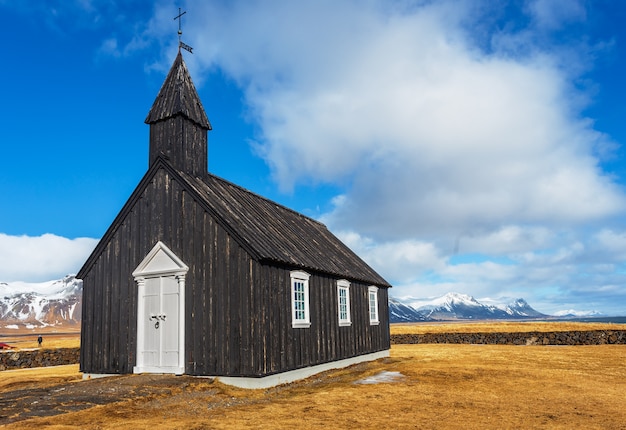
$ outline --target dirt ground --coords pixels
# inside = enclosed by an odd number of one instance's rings
[[[215,429],[265,428],[270,429],[357,428],[478,429],[547,428],[626,429],[626,347],[621,345],[548,347],[544,346],[453,345],[393,345],[390,358],[317,375],[306,380],[265,390],[246,390],[230,387],[208,379],[159,375],[131,375],[81,381],[77,366],[0,372],[0,425],[9,428],[83,428],[88,429],[115,428],[152,429],[156,428]]]
[[[64,376],[58,376],[53,374],[47,378],[35,378],[31,382],[26,371],[8,371],[8,377],[13,376],[9,373],[25,375],[23,380],[0,385],[0,391],[3,395],[0,399],[0,425],[37,417],[46,417],[69,413],[91,408],[95,406],[136,399],[142,399],[172,395],[174,391],[182,391],[191,384],[197,382],[197,378],[162,375],[130,375],[96,379],[89,381],[82,381],[82,377],[78,371],[78,365],[59,366],[59,373],[70,373]]]

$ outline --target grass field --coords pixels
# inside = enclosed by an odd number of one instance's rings
[[[30,419],[8,424],[5,428],[178,428],[185,429],[204,428],[227,429],[251,428],[283,429],[343,428],[492,429],[547,428],[626,429],[626,345],[576,346],[423,345],[393,345],[389,358],[315,376],[307,380],[267,390],[241,390],[208,380],[183,377],[148,381],[155,386],[150,395],[133,395],[132,389],[115,402],[55,416]],[[120,380],[141,382],[140,375],[93,381],[80,381],[76,365],[53,368],[0,372],[0,385],[0,397],[30,387],[44,387],[49,396],[72,387],[102,392],[121,389]],[[371,384],[358,383],[382,373],[397,378]],[[422,330],[421,323],[418,329],[395,325],[391,330]],[[510,325],[506,330],[498,323],[493,326],[493,331],[513,331]],[[460,331],[472,330],[475,324],[465,327],[453,324]]]
[[[80,331],[76,329],[72,331],[56,332],[41,333],[29,331],[24,331],[17,333],[13,331],[0,333],[0,341],[8,344],[18,349],[27,349],[38,348],[37,339],[40,333],[43,339],[42,348],[68,348],[80,346]]]
[[[603,330],[624,330],[626,325],[622,324],[557,321],[551,322],[529,321],[480,321],[478,322],[438,322],[395,324],[391,324],[391,334],[455,333],[462,332],[535,332]],[[49,331],[41,333],[44,340],[42,348],[67,348],[80,346],[80,332],[75,327],[73,330]],[[37,337],[40,333],[36,331],[23,329],[19,331],[9,330],[0,331],[0,341],[5,342],[19,349],[29,349],[38,347]]]
[[[505,333],[510,332],[551,332],[574,331],[611,330],[622,330],[626,329],[626,324],[619,324],[599,322],[548,321],[482,321],[470,322],[461,321],[457,322],[433,322],[392,324],[390,330],[392,334],[413,334],[436,333],[486,333],[501,332]]]

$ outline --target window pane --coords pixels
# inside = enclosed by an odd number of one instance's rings
[[[292,271],[290,280],[292,315],[291,319],[293,328],[306,328],[310,327],[309,298],[309,274],[301,271]]]
[[[338,286],[338,300],[339,322],[342,323],[350,323],[349,296],[349,291],[348,287],[344,286]]]
[[[377,299],[376,292],[370,290],[369,295],[370,317],[371,322],[372,321],[377,321],[378,317],[377,316]]]
[[[296,320],[305,320],[305,286],[304,282],[298,281],[294,281],[293,285],[294,293],[294,314]]]

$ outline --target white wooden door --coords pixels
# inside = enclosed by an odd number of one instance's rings
[[[167,367],[173,367],[178,366],[179,358],[179,317],[178,313],[179,309],[179,293],[177,280],[173,277],[161,277],[161,314],[163,318],[160,330],[160,353],[160,366]]]
[[[156,320],[152,317],[159,315],[160,309],[160,278],[146,278],[145,291],[142,298],[143,302],[144,316],[140,319],[143,321],[144,331],[143,345],[140,346],[141,356],[141,363],[146,367],[158,367],[160,364],[160,333],[156,326]]]
[[[170,373],[183,374],[185,370],[185,305],[185,277],[189,268],[163,243],[159,241],[146,256],[133,273],[138,289],[137,316],[137,345],[135,373]]]
[[[180,322],[179,317],[180,299],[178,282],[174,276],[161,276],[163,277],[146,278],[144,292],[140,299],[144,302],[138,307],[143,309],[143,316],[139,318],[143,321],[143,345],[139,345],[140,356],[139,361],[140,365],[145,371],[169,373],[179,366],[179,333]],[[142,338],[137,340],[141,342]]]

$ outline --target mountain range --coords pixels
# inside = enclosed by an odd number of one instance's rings
[[[81,317],[82,281],[78,280],[71,274],[62,279],[39,283],[12,282],[8,283],[0,282],[0,328],[16,329],[20,327],[35,328],[50,326],[75,326],[80,324]]]
[[[71,274],[62,279],[35,284],[22,282],[0,283],[0,328],[34,328],[50,326],[75,326],[80,323],[81,315],[82,281],[78,280]],[[410,298],[389,298],[390,323],[446,320],[525,319],[544,318],[548,316],[535,310],[522,298],[504,301],[497,301],[486,299],[479,301],[468,295],[456,293],[449,293],[439,297],[424,299]],[[572,315],[558,315],[562,318]]]
[[[483,302],[488,301],[488,303],[482,303],[468,295],[456,293],[449,293],[442,296],[428,299],[402,298],[390,298],[389,302],[390,322],[404,322],[450,320],[521,319],[529,319],[544,318],[549,316],[535,310],[522,298],[501,302],[490,300],[483,300]]]

